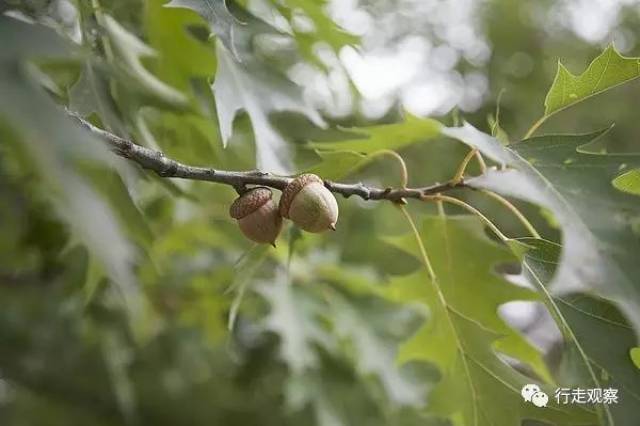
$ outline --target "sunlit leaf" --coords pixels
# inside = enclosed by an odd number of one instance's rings
[[[585,72],[579,75],[574,75],[560,63],[553,84],[548,93],[545,102],[545,115],[548,116],[588,98],[636,78],[640,77],[640,58],[629,58],[621,56],[611,44],[606,50],[591,63]]]
[[[371,154],[377,151],[385,149],[392,150],[397,150],[412,144],[429,140],[438,137],[442,126],[438,121],[427,118],[422,118],[406,113],[404,121],[398,123],[377,125],[368,127],[354,128],[346,128],[344,130],[362,137],[336,142],[314,142],[310,145],[318,150],[345,151],[352,151],[363,154]]]
[[[640,195],[640,169],[634,169],[622,174],[614,179],[612,183],[618,189],[624,192],[636,195]]]
[[[372,161],[371,155],[386,150],[399,150],[410,145],[434,139],[440,135],[441,124],[433,119],[417,117],[407,113],[404,120],[398,123],[377,125],[366,127],[346,128],[342,129],[355,137],[336,142],[311,142],[310,146],[316,149],[322,161],[308,170],[328,179],[341,179],[356,171]]]
[[[630,357],[635,366],[640,370],[640,347],[635,347],[630,350]]]

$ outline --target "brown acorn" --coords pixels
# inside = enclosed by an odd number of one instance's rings
[[[287,185],[282,194],[279,205],[280,213],[283,217],[291,219],[295,224],[305,231],[313,233],[317,233],[325,231],[329,229],[335,230],[335,226],[338,218],[338,207],[336,199],[333,195],[324,185],[323,180],[316,175],[312,174],[304,174],[297,177]]]
[[[272,193],[270,189],[263,187],[257,187],[250,190],[240,196],[234,201],[229,210],[230,216],[238,221],[239,226],[243,234],[248,238],[258,243],[267,243],[275,246],[275,242],[279,234],[282,227],[282,218],[280,215],[279,210],[272,198]]]

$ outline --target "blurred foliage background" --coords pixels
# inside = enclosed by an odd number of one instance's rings
[[[340,199],[340,223],[334,235],[309,235],[287,226],[275,249],[256,247],[242,237],[226,210],[236,195],[232,188],[203,182],[170,181],[141,171],[115,156],[64,113],[63,106],[119,136],[130,138],[185,163],[232,170],[316,171],[326,178],[380,185],[398,185],[397,164],[382,156],[370,162],[324,151],[332,142],[372,136],[371,151],[392,146],[406,159],[413,187],[449,179],[468,149],[419,127],[420,117],[433,116],[450,125],[466,120],[489,133],[498,116],[501,139],[518,140],[543,113],[543,103],[559,60],[578,73],[611,42],[625,55],[640,56],[640,9],[636,0],[545,0],[541,1],[485,0],[237,1],[176,0],[167,8],[164,0],[4,0],[0,2],[0,349],[0,423],[14,426],[96,424],[361,425],[467,424],[431,414],[424,406],[441,372],[427,362],[396,363],[399,347],[430,317],[423,305],[387,295],[393,280],[421,269],[420,262],[389,240],[409,231],[392,204]],[[544,124],[544,131],[585,133],[616,124],[607,141],[618,151],[638,151],[636,107],[640,86],[634,82],[587,101]],[[539,349],[554,374],[562,370],[559,333],[539,303],[517,304],[503,315]],[[500,206],[476,193],[457,194],[491,216],[507,235],[523,235],[521,225]],[[535,207],[518,203],[548,240],[561,240],[554,221]],[[408,207],[417,218],[435,213],[435,206],[415,203]],[[390,123],[400,123],[390,134],[373,127]],[[520,366],[519,370],[538,378],[542,370]],[[455,207],[447,207],[447,214],[461,214]]]

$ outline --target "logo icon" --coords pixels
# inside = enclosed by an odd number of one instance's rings
[[[541,392],[536,392],[532,397],[531,402],[537,407],[546,407],[549,399],[547,394],[543,392],[539,391]]]
[[[541,391],[540,387],[535,384],[527,384],[522,387],[521,394],[525,402],[529,402],[533,403],[537,407],[546,407],[549,399],[547,394]]]

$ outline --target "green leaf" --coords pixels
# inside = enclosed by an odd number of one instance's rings
[[[496,351],[509,355],[528,365],[547,381],[549,376],[541,354],[501,319],[497,312],[498,307],[507,302],[518,300],[537,300],[537,295],[528,289],[512,285],[495,272],[495,268],[499,265],[518,261],[509,249],[491,241],[485,236],[482,226],[475,218],[463,217],[452,218],[428,217],[423,222],[420,235],[438,280],[432,281],[425,271],[393,279],[387,289],[387,295],[395,301],[424,303],[431,313],[427,324],[402,346],[399,356],[399,363],[415,360],[433,363],[440,371],[441,379],[429,396],[428,410],[433,414],[451,419],[455,424],[474,425],[480,424],[517,425],[524,419],[534,419],[559,424],[579,423],[592,418],[592,414],[582,409],[568,410],[558,407],[551,398],[547,409],[541,410],[523,402],[520,392],[521,387],[532,380],[518,372],[497,355]],[[386,240],[417,258],[421,258],[414,235]]]
[[[301,374],[306,370],[318,367],[320,361],[319,356],[316,352],[314,345],[331,346],[328,333],[313,318],[321,312],[322,307],[316,300],[301,290],[294,288],[284,276],[280,275],[271,283],[261,286],[256,289],[270,305],[271,309],[269,314],[265,319],[265,328],[281,337],[280,348],[281,357],[291,369],[294,374]]]
[[[415,143],[419,143],[433,139],[440,134],[441,124],[435,120],[417,117],[407,113],[404,122],[363,127],[345,128],[341,129],[356,137],[336,142],[311,142],[310,146],[316,149],[322,161],[306,171],[317,174],[327,179],[339,180],[357,171],[372,161],[372,154],[385,150],[398,150]]]
[[[554,317],[565,339],[565,352],[570,371],[575,369],[569,365],[576,364],[581,376],[578,380],[561,382],[562,387],[614,388],[619,390],[619,404],[600,404],[596,407],[600,412],[603,425],[633,425],[637,420],[637,408],[640,403],[640,370],[635,369],[629,354],[636,342],[635,333],[614,307],[606,301],[581,294],[575,294],[560,296],[552,296],[546,291],[546,287],[554,275],[561,249],[559,245],[543,240],[525,238],[517,240],[528,248],[523,260],[524,274],[544,295],[543,300]]]
[[[614,187],[621,191],[636,195],[640,195],[640,169],[634,169],[622,174],[614,179],[612,183]]]
[[[603,135],[606,130],[584,135],[553,135],[535,138],[513,145],[513,150],[505,147],[497,140],[465,123],[465,127],[445,129],[444,133],[480,150],[484,154],[506,167],[501,169],[490,169],[482,176],[466,181],[469,185],[490,190],[538,204],[554,213],[563,231],[563,249],[558,270],[550,287],[556,293],[581,292],[593,292],[615,302],[640,333],[640,280],[640,263],[636,260],[640,249],[640,238],[637,225],[640,214],[640,204],[635,197],[617,190],[611,183],[624,163],[630,168],[640,166],[640,155],[620,155],[588,152],[583,146]]]
[[[290,151],[286,140],[270,121],[270,113],[288,111],[303,114],[318,126],[323,126],[324,122],[318,112],[303,97],[301,88],[288,79],[285,74],[263,59],[254,54],[253,41],[256,36],[266,34],[283,35],[260,19],[234,4],[232,15],[224,0],[175,0],[168,4],[172,7],[183,7],[193,10],[206,20],[211,30],[219,39],[216,45],[216,52],[218,67],[213,89],[222,139],[225,148],[232,135],[234,120],[239,111],[245,111],[251,120],[256,146],[256,162],[258,168],[281,174],[291,173],[293,169],[290,157]]]
[[[233,39],[235,30],[237,31],[236,25],[240,24],[229,11],[225,0],[173,0],[165,5],[171,8],[183,8],[190,9],[194,11],[206,20],[212,30],[222,42],[229,51],[235,52]]]
[[[234,267],[234,279],[228,290],[235,293],[234,298],[229,310],[227,325],[228,330],[232,330],[248,286],[252,283],[252,279],[264,263],[268,256],[270,248],[268,245],[256,245],[241,257]]]
[[[397,349],[397,336],[393,336],[394,330],[407,330],[414,317],[413,313],[408,310],[400,310],[385,303],[379,298],[370,296],[358,297],[348,297],[337,292],[327,291],[329,310],[326,314],[327,318],[333,325],[337,336],[347,342],[352,342],[353,350],[352,359],[357,369],[362,376],[374,375],[378,377],[390,400],[397,404],[417,406],[422,405],[423,397],[420,387],[410,381],[398,369],[395,365],[395,360]]]
[[[412,144],[429,140],[435,138],[440,135],[440,130],[442,126],[438,121],[427,118],[422,118],[406,113],[404,121],[399,123],[387,124],[356,128],[345,128],[344,130],[359,136],[355,138],[337,142],[312,142],[311,146],[319,150],[326,151],[351,151],[363,154],[371,154],[384,149],[391,150],[398,150]]]
[[[0,52],[0,118],[8,123],[31,160],[45,188],[45,193],[56,212],[67,224],[74,238],[85,245],[99,261],[105,272],[118,287],[119,294],[128,310],[133,327],[141,326],[142,300],[132,268],[136,251],[124,234],[114,208],[95,188],[86,172],[88,165],[102,169],[104,173],[111,173],[115,169],[122,171],[126,170],[126,165],[112,155],[102,142],[83,129],[76,123],[39,88],[28,71],[27,60],[32,58],[68,60],[73,54],[71,48],[51,29],[0,16],[0,37],[6,45]],[[119,201],[126,203],[125,209],[131,207],[129,194],[120,192]]]
[[[640,347],[635,347],[630,350],[630,357],[635,366],[640,370]]]
[[[266,69],[260,69],[258,63],[246,64],[237,62],[219,42],[217,51],[218,59],[218,72],[213,86],[223,142],[225,146],[232,134],[234,119],[239,110],[245,110],[251,120],[256,143],[257,167],[277,173],[287,173],[291,171],[289,150],[286,141],[270,122],[269,113],[273,111],[293,111],[302,113],[319,126],[324,123],[319,114],[303,98],[300,89],[286,78]]]
[[[293,11],[302,11],[306,17],[310,19],[313,24],[313,28],[310,32],[297,31],[295,24],[293,27],[297,43],[301,50],[304,57],[311,61],[315,61],[314,47],[321,41],[325,42],[337,52],[344,46],[359,44],[360,38],[347,32],[341,28],[329,17],[325,11],[327,4],[327,0],[286,0],[283,5],[279,5],[275,2],[280,11],[291,21]]]
[[[124,28],[114,19],[110,16],[104,15],[104,24],[114,55],[118,60],[115,65],[124,73],[123,83],[130,85],[134,90],[138,90],[170,106],[178,108],[184,108],[188,105],[186,95],[163,82],[146,69],[142,62],[142,58],[155,56],[156,52]],[[131,86],[131,82],[136,83]]]
[[[557,74],[545,100],[545,116],[549,116],[593,96],[624,83],[640,77],[640,58],[629,58],[621,56],[611,44],[606,50],[591,63],[585,72],[580,75],[574,75],[559,62]]]
[[[188,27],[196,25],[202,25],[202,19],[191,11],[174,7],[164,7],[165,0],[153,0],[146,2],[145,21],[149,45],[159,54],[153,68],[158,76],[168,83],[183,91],[187,92],[191,87],[191,80],[196,77],[207,78],[215,74],[216,66],[215,52],[211,45],[205,44],[199,41],[188,32]],[[169,5],[175,6],[176,0]]]
[[[321,159],[321,162],[306,170],[307,173],[312,173],[321,176],[325,179],[334,180],[339,180],[346,177],[371,161],[365,155],[350,151],[319,151],[318,154]]]
[[[327,356],[345,363],[362,380],[376,379],[371,392],[375,394],[382,388],[386,399],[395,406],[422,406],[424,399],[424,383],[420,384],[398,368],[394,361],[399,343],[414,331],[423,318],[413,309],[392,303],[374,293],[354,294],[340,283],[354,279],[350,274],[343,274],[344,269],[335,272],[333,278],[334,284],[315,282],[302,285],[291,284],[284,274],[276,276],[275,280],[261,284],[256,289],[270,305],[270,312],[264,320],[265,327],[279,336],[281,357],[292,371],[294,382],[311,380],[325,368]],[[293,404],[299,406],[302,400],[315,400],[326,397],[310,389],[299,395],[290,395]]]
[[[109,86],[109,77],[104,69],[93,61],[86,61],[79,78],[69,91],[69,107],[73,112],[85,117],[95,113],[100,119],[102,127],[109,131],[121,136],[126,136],[127,134],[125,127],[118,113],[118,110],[112,97]]]

